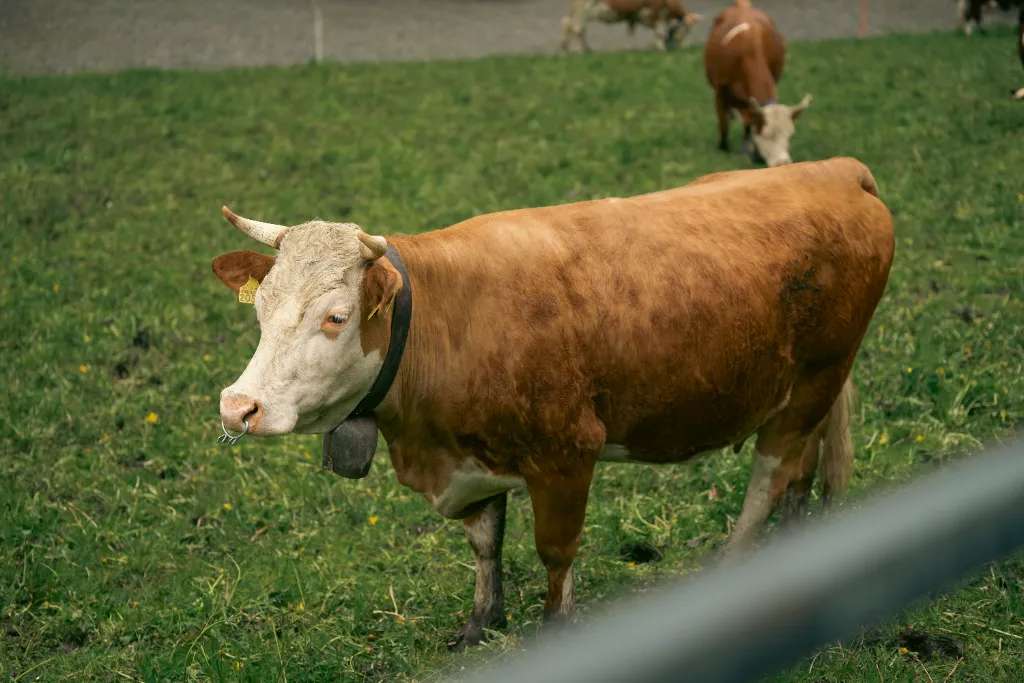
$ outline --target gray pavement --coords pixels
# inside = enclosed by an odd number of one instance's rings
[[[552,54],[558,51],[561,20],[569,0],[0,0],[0,70],[20,74],[110,71],[139,67],[202,68],[293,64],[311,61],[319,53],[324,59],[339,61],[449,59],[501,54]],[[788,39],[849,37],[857,34],[860,0],[762,0],[755,3],[773,16]],[[869,0],[869,34],[952,30],[956,24],[954,0]],[[587,32],[594,50],[651,49],[651,34],[640,26],[631,37],[623,26],[595,26]],[[728,4],[725,0],[688,0],[688,8],[706,15],[690,36],[690,42],[702,42],[715,13]]]

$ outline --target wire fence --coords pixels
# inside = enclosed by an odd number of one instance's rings
[[[948,587],[971,571],[1024,545],[1024,440],[979,456],[964,459],[854,508],[784,535],[740,563],[709,569],[692,578],[613,607],[610,613],[582,627],[549,634],[529,645],[525,654],[475,672],[462,679],[482,683],[561,682],[749,681],[779,670],[826,643],[850,637],[927,595]]]

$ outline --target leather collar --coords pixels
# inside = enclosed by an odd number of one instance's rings
[[[385,255],[400,274],[402,279],[402,286],[396,296],[393,305],[389,345],[380,371],[369,391],[346,419],[372,415],[391,387],[396,376],[404,353],[412,316],[412,296],[410,279],[404,264],[396,248],[390,243]]]

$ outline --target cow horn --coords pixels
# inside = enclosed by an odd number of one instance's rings
[[[259,242],[278,249],[280,239],[287,227],[280,225],[256,221],[237,215],[226,206],[222,206],[222,213],[226,219],[242,232]]]
[[[372,261],[384,255],[388,248],[387,240],[382,236],[370,235],[358,229],[357,236],[360,242],[360,253],[364,259]]]
[[[797,116],[809,107],[811,103],[813,98],[810,94],[805,94],[800,103],[790,109],[791,116],[795,118]]]

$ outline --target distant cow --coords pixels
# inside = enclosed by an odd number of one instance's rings
[[[980,30],[984,9],[1000,8],[1004,12],[1022,4],[1021,0],[958,0],[957,4],[961,30],[969,37],[976,28]]]
[[[702,17],[698,14],[688,12],[682,0],[571,0],[569,15],[563,18],[562,50],[569,50],[575,40],[584,51],[590,49],[585,36],[586,23],[593,21],[608,23],[626,23],[631,33],[639,22],[654,31],[656,48],[666,50],[670,40],[675,39],[681,42],[691,29]]]
[[[275,257],[244,250],[217,257],[212,268],[232,290],[253,293],[262,338],[242,376],[220,394],[223,426],[256,435],[337,431],[377,387],[395,345],[405,349],[392,382],[373,411],[399,482],[421,493],[443,516],[462,519],[477,562],[474,610],[455,642],[477,643],[485,630],[504,624],[501,557],[507,490],[524,486],[532,503],[536,549],[547,571],[546,619],[568,617],[574,610],[572,567],[580,541],[592,478],[598,460],[652,464],[677,462],[757,436],[751,480],[730,541],[732,551],[747,547],[778,503],[799,514],[808,499],[820,462],[825,496],[842,492],[852,471],[853,453],[848,424],[851,367],[887,280],[894,248],[893,224],[868,168],[850,158],[706,176],[685,187],[656,193],[481,215],[442,230],[407,236],[370,236],[355,225],[314,221],[290,228],[224,214],[241,231],[278,250]]]
[[[794,122],[810,106],[811,96],[807,94],[798,105],[792,107],[776,103],[776,85],[781,78],[785,59],[784,41],[771,19],[759,10],[752,8],[748,0],[736,0],[735,5],[724,10],[715,20],[705,47],[704,58],[706,74],[714,93],[719,132],[719,148],[729,150],[728,137],[729,121],[733,112],[738,112],[744,123],[744,136],[746,151],[756,151],[770,167],[791,162],[789,143],[795,129]],[[752,137],[754,150],[748,149]]]

